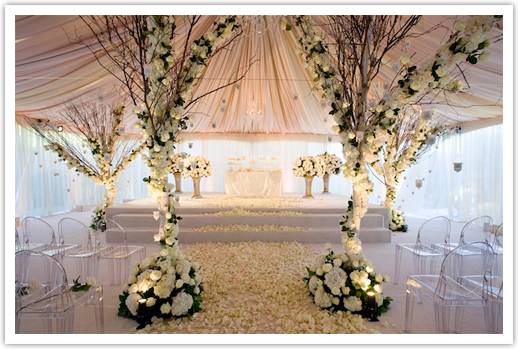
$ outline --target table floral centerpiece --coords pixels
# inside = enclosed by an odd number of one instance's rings
[[[342,161],[334,154],[329,153],[325,152],[318,156],[322,160],[324,168],[323,181],[324,186],[323,193],[329,193],[329,179],[331,174],[337,175],[340,171],[342,165]]]
[[[182,151],[182,153],[176,153],[172,156],[171,161],[171,169],[174,177],[175,183],[175,192],[178,193],[182,193],[181,184],[182,175],[182,171],[184,166],[184,160],[190,155]]]
[[[209,160],[201,156],[189,156],[184,161],[183,175],[185,176],[192,177],[194,189],[192,198],[201,198],[200,186],[201,178],[203,177],[207,177],[212,175],[212,168]]]
[[[293,168],[293,172],[295,176],[300,177],[305,177],[306,185],[304,198],[313,198],[312,191],[312,183],[315,176],[324,176],[324,165],[322,160],[320,157],[312,156],[303,156],[296,159],[295,164]]]

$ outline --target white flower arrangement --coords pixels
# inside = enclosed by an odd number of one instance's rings
[[[183,171],[184,165],[184,160],[190,156],[187,153],[183,152],[181,153],[176,153],[171,156],[171,169],[173,173],[180,173]]]
[[[317,176],[323,176],[324,172],[324,163],[320,157],[312,156],[304,156],[297,158],[294,165],[293,170],[294,175],[298,177]]]
[[[209,160],[201,156],[191,156],[184,159],[183,167],[184,166],[182,174],[188,177],[207,177],[212,175],[212,168]]]
[[[128,282],[120,298],[118,315],[135,319],[141,328],[149,324],[156,318],[164,318],[181,317],[199,311],[201,307],[201,297],[202,285],[198,265],[192,262],[174,247],[169,255],[167,249],[154,256],[147,257],[134,267]]]
[[[383,290],[382,283],[388,280],[383,275],[375,273],[370,261],[366,260],[361,252],[361,242],[355,237],[348,240],[345,253],[337,254],[330,250],[327,254],[318,256],[310,266],[306,267],[307,271],[306,281],[310,293],[316,305],[321,308],[333,311],[346,311],[366,317],[375,318],[388,310],[389,304],[393,300],[389,297],[383,297]]]
[[[396,232],[407,232],[408,228],[407,224],[405,223],[405,219],[402,211],[393,208],[393,209],[390,210],[391,215],[391,219],[389,225],[390,230]]]
[[[324,152],[324,153],[317,156],[321,158],[323,165],[324,169],[323,170],[324,174],[330,174],[328,175],[334,174],[338,174],[342,165],[342,161],[334,154],[329,154],[331,153]]]

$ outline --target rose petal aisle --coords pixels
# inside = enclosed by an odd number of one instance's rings
[[[184,249],[192,259],[201,265],[200,271],[204,285],[204,297],[201,311],[190,317],[166,321],[159,319],[139,332],[149,333],[366,333],[371,332],[367,326],[367,321],[358,316],[345,312],[330,312],[320,309],[308,295],[308,290],[303,280],[306,266],[319,254],[310,247],[294,242],[273,243],[255,242],[241,242],[239,243],[211,243],[184,245]]]

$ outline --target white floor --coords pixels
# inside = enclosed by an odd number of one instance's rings
[[[391,243],[363,243],[365,255],[374,262],[377,271],[389,275],[393,280],[394,266],[394,250],[397,243],[415,241],[418,226],[423,219],[408,217],[407,222],[410,228],[408,233],[394,233]],[[374,328],[383,333],[402,333],[405,313],[405,291],[403,285],[395,285],[391,282],[384,287],[384,294],[395,299],[390,310],[382,317],[380,323],[370,323]],[[134,331],[135,323],[131,320],[117,317],[118,296],[121,286],[106,286],[105,291],[104,303],[105,325],[105,333],[130,333]],[[433,309],[429,300],[425,299],[423,304],[417,304],[414,318],[413,333],[434,333],[434,324]],[[465,312],[462,328],[462,333],[480,333],[485,331],[483,323],[483,314],[481,310],[473,309]],[[82,333],[95,332],[93,316],[89,309],[83,309],[76,312],[75,332]],[[90,212],[75,212],[68,215],[88,223],[90,219]],[[453,224],[452,229],[452,241],[458,240],[461,224]],[[48,222],[56,228],[59,220],[63,215],[47,217]],[[158,245],[149,243],[146,247],[148,255],[158,251]],[[311,246],[319,250],[324,248],[324,244],[312,244]],[[332,248],[341,249],[340,245],[335,244]]]

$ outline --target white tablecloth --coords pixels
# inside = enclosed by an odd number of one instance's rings
[[[282,195],[282,169],[275,169],[273,170],[258,170],[236,171],[226,171],[224,182],[225,186],[225,192],[227,195],[248,197],[273,197]]]

